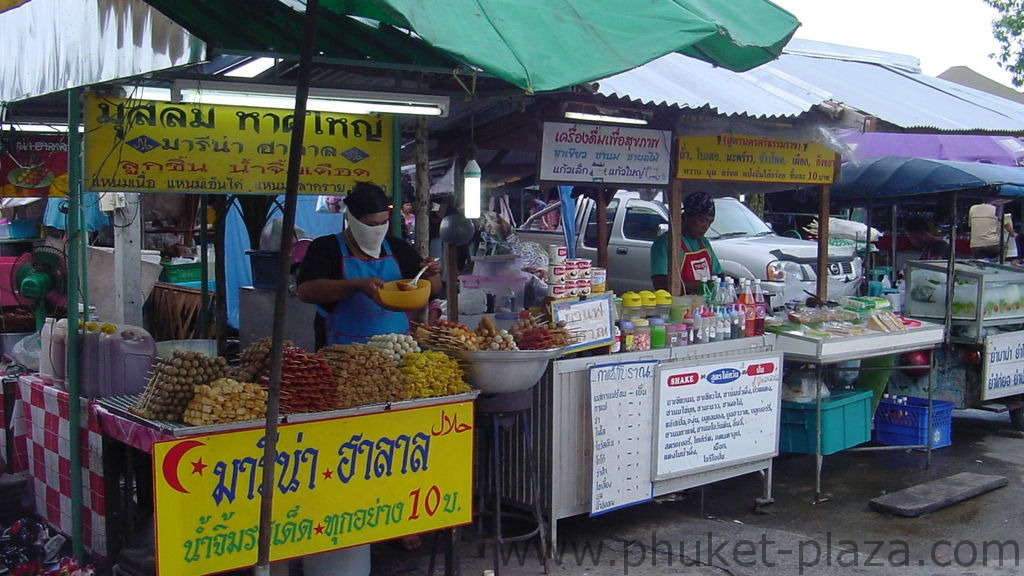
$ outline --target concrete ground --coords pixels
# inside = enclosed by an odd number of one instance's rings
[[[822,501],[814,503],[814,457],[786,453],[775,460],[774,503],[765,513],[755,513],[753,504],[761,489],[755,474],[728,480],[594,518],[582,516],[559,521],[559,545],[548,571],[556,575],[734,575],[788,574],[803,575],[889,574],[924,575],[1007,575],[1023,573],[1021,548],[1024,544],[1024,482],[1024,439],[1009,427],[1008,415],[971,410],[954,412],[953,445],[933,451],[931,467],[925,469],[925,454],[917,451],[848,451],[824,457]],[[1008,486],[918,518],[894,517],[869,509],[870,498],[964,471],[1007,477]],[[428,574],[430,536],[418,552],[403,552],[391,543],[374,546],[373,575]],[[499,573],[511,576],[543,574],[534,543],[506,547]],[[494,567],[490,548],[484,558],[479,555],[473,528],[462,529],[460,569],[464,576],[477,576]],[[443,574],[443,557],[438,555],[434,574]]]

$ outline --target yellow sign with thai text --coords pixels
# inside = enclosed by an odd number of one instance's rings
[[[115,191],[226,194],[284,194],[294,115],[287,110],[196,104],[184,104],[120,99],[89,92],[86,98],[84,121],[86,129],[85,136],[86,189],[93,191]],[[344,195],[357,181],[370,181],[388,188],[394,165],[392,115],[349,115],[311,111],[306,116],[299,185],[299,194]]]
[[[470,523],[472,510],[473,401],[460,402],[279,426],[275,470],[270,558],[279,560]],[[261,428],[155,443],[153,456],[156,511],[157,566],[160,574],[180,576],[206,574],[256,565],[264,432]]]
[[[833,183],[836,164],[836,153],[820,143],[798,142],[768,137],[724,134],[712,136],[687,136],[678,138],[677,157],[677,178],[685,180],[705,180],[786,183],[813,185]]]

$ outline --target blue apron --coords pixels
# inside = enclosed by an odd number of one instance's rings
[[[364,293],[358,292],[352,296],[337,303],[332,312],[328,313],[324,308],[318,306],[318,314],[324,318],[326,345],[367,342],[372,335],[392,333],[406,333],[410,329],[406,313],[390,311],[380,306]],[[346,279],[373,277],[379,278],[386,282],[401,279],[400,267],[392,254],[389,244],[385,241],[382,246],[382,254],[378,259],[366,261],[351,254],[342,233],[337,233],[336,237],[341,251],[343,276]]]

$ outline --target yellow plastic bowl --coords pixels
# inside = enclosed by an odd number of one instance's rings
[[[408,282],[412,279],[404,279],[385,283],[378,291],[381,302],[386,308],[397,311],[413,311],[421,309],[427,305],[431,289],[430,280],[421,279],[417,281],[417,286],[414,290],[404,291],[399,288],[397,284]]]

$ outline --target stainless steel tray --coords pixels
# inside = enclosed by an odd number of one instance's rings
[[[130,412],[129,408],[137,403],[141,394],[97,398],[94,401],[118,416],[138,423],[175,437],[195,436],[218,432],[259,428],[265,426],[265,420],[254,420],[202,426],[193,426],[188,424],[143,418]],[[278,423],[295,423],[331,419],[429,406],[475,400],[480,393],[479,389],[464,393],[437,397],[405,400],[395,402],[360,406],[342,410],[279,415]]]

